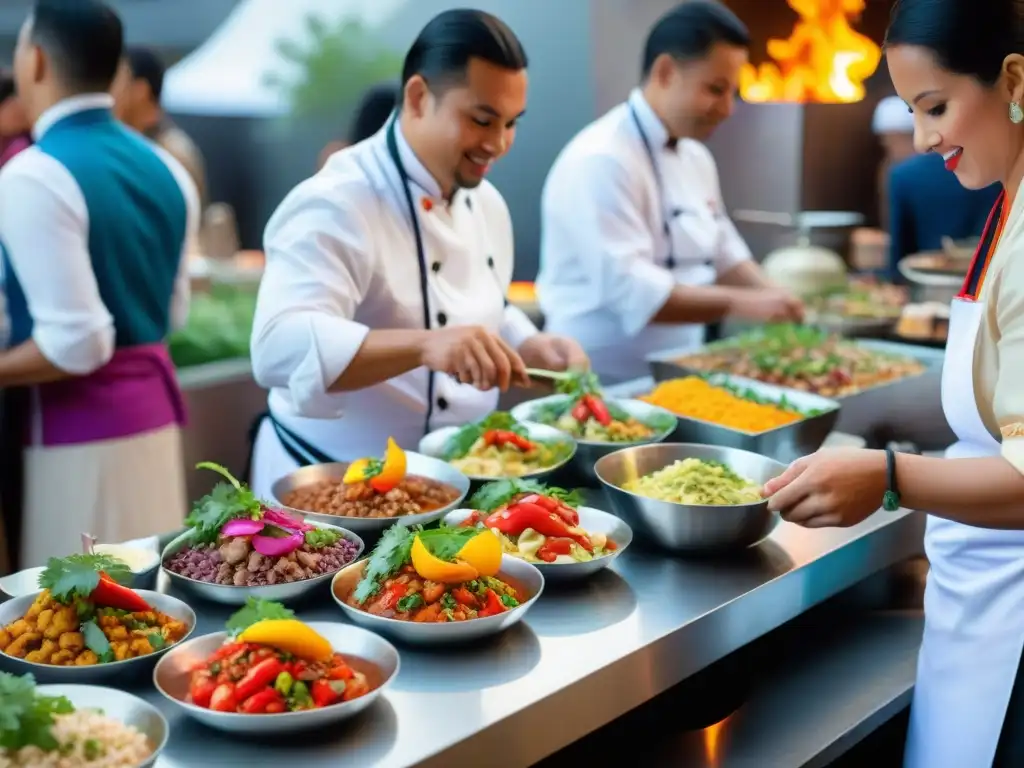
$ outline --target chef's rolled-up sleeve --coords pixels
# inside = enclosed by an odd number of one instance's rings
[[[513,349],[517,349],[528,339],[540,332],[523,310],[510,303],[506,303],[499,331],[501,338],[507,342]]]
[[[1017,470],[1024,474],[1024,381],[1024,269],[1015,254],[1005,268],[1000,284],[994,293],[996,321],[998,332],[997,343],[998,367],[992,405],[994,414],[1001,431],[1001,453]]]
[[[115,331],[112,317],[102,299],[92,265],[88,242],[88,210],[82,191],[68,170],[57,160],[33,147],[22,152],[7,164],[0,175],[0,236],[14,274],[23,291],[32,321],[32,339],[44,357],[58,369],[74,375],[86,375],[105,365],[114,354]]]
[[[654,262],[654,241],[640,207],[641,183],[635,172],[631,173],[619,158],[598,154],[576,164],[565,177],[569,181],[545,195],[544,225],[565,230],[564,240],[570,244],[588,274],[587,281],[593,292],[588,299],[594,304],[611,308],[617,316],[625,335],[636,336],[645,328],[670,297],[676,281],[671,272]]]
[[[269,221],[264,238],[266,265],[259,291],[251,344],[254,377],[262,387],[287,389],[299,415],[316,418],[333,418],[341,415],[338,396],[328,390],[351,363],[371,329],[353,319],[370,286],[373,273],[373,255],[369,247],[368,224],[355,206],[336,203],[339,191],[316,176],[294,190]]]

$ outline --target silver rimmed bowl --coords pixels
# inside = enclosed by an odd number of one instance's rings
[[[179,646],[163,657],[154,670],[153,679],[157,691],[184,714],[210,728],[237,735],[277,736],[324,728],[352,718],[372,705],[396,677],[400,667],[399,653],[390,642],[366,630],[339,622],[311,622],[307,625],[326,639],[336,653],[341,653],[355,670],[365,673],[373,688],[365,696],[319,709],[271,714],[251,714],[218,712],[194,705],[188,700],[191,672],[225,643],[228,633],[220,632],[201,636]]]
[[[302,580],[259,586],[240,586],[219,584],[195,579],[172,571],[165,564],[168,559],[193,543],[195,534],[190,528],[167,544],[161,556],[162,570],[166,573],[175,589],[211,602],[235,606],[244,605],[250,596],[270,601],[286,603],[301,599],[311,592],[324,586],[339,571],[333,571]],[[356,546],[356,552],[351,562],[358,560],[362,555],[365,547],[363,540],[353,532],[341,527],[313,521],[308,522],[318,528],[336,531]]]
[[[195,630],[197,619],[193,610],[181,600],[166,594],[144,590],[136,590],[137,594],[158,611],[186,624],[188,628],[186,635],[179,641],[147,655],[108,663],[85,666],[58,666],[29,661],[0,652],[0,669],[17,675],[31,673],[39,683],[96,685],[106,684],[122,685],[144,679],[150,672],[161,656],[188,639]],[[0,605],[0,629],[11,625],[25,615],[41,592],[37,592],[10,600]]]
[[[425,524],[439,519],[449,511],[459,507],[470,490],[470,479],[445,461],[415,452],[406,452],[407,474],[422,477],[451,486],[459,493],[451,502],[437,509],[426,512],[394,518],[388,517],[375,518],[333,515],[290,507],[283,501],[289,494],[299,489],[330,480],[340,482],[350,464],[343,462],[319,464],[302,468],[276,481],[271,490],[276,505],[282,509],[299,515],[311,522],[318,522],[344,526],[369,542],[373,542],[388,528],[397,522],[409,526]]]
[[[629,546],[633,539],[632,529],[620,518],[607,512],[589,507],[579,507],[577,511],[580,519],[579,527],[589,534],[603,534],[616,545],[616,549],[608,554],[588,561],[567,563],[554,563],[536,562],[530,563],[539,570],[546,580],[550,582],[575,580],[588,577],[606,568]],[[460,509],[448,513],[444,519],[446,525],[456,527],[462,524],[474,511],[469,509]],[[508,553],[512,557],[518,557],[513,553]]]
[[[602,442],[575,438],[578,448],[571,466],[577,470],[586,481],[595,481],[594,466],[602,457],[622,449],[662,442],[672,434],[678,425],[678,417],[666,409],[638,400],[631,399],[605,398],[605,402],[615,406],[639,421],[657,429],[651,436],[638,441],[626,442]],[[568,395],[553,395],[520,403],[511,410],[511,414],[517,421],[543,423],[542,416],[545,409],[558,404],[567,404],[570,399]]]
[[[595,466],[595,474],[605,489],[614,511],[626,521],[638,536],[669,550],[682,553],[742,549],[758,543],[767,537],[778,523],[778,515],[768,511],[768,499],[746,504],[728,505],[688,505],[646,497],[623,489],[623,485],[636,478],[645,476],[686,458],[719,462],[756,484],[762,484],[782,473],[786,466],[763,455],[737,449],[686,443],[663,443],[624,449],[603,457]]]
[[[40,695],[67,698],[76,710],[96,710],[111,719],[133,728],[144,735],[152,752],[135,768],[149,768],[155,764],[168,743],[170,732],[169,723],[157,708],[137,696],[117,689],[90,685],[67,684],[39,685],[36,690]]]
[[[523,423],[527,437],[532,441],[540,443],[563,443],[571,448],[564,458],[555,464],[517,476],[521,479],[529,479],[539,481],[545,480],[573,459],[578,449],[576,441],[569,435],[553,427],[536,423]],[[443,460],[448,441],[460,431],[460,427],[445,427],[429,433],[420,441],[419,450],[421,454]],[[488,476],[465,473],[473,483],[484,483],[507,477],[502,475]]]
[[[537,600],[544,588],[544,577],[538,569],[531,564],[508,555],[503,555],[501,568],[497,578],[513,582],[513,586],[520,588],[531,597],[515,608],[494,616],[442,623],[419,623],[374,615],[349,605],[347,599],[361,579],[367,561],[361,561],[347,567],[336,575],[331,585],[333,599],[351,622],[364,628],[410,645],[443,645],[465,643],[501,633],[523,620],[527,611]]]

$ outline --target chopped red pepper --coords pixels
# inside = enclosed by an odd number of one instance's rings
[[[548,538],[542,546],[537,550],[536,554],[537,558],[545,562],[551,563],[555,561],[559,555],[570,555],[572,550],[573,540],[568,538]]]
[[[488,528],[495,529],[511,536],[517,536],[528,528],[532,529],[545,536],[557,538],[565,537],[573,540],[589,552],[593,549],[588,537],[574,530],[564,519],[537,504],[525,502],[519,502],[494,513],[486,519],[485,524]]]
[[[571,412],[571,415],[578,423],[583,424],[591,418],[591,413],[585,401],[581,399],[573,408]]]
[[[281,672],[286,670],[283,663],[276,658],[267,658],[252,667],[248,671],[236,685],[235,693],[237,700],[244,701],[259,691],[274,683]]]
[[[485,604],[483,609],[478,613],[478,617],[482,618],[500,614],[509,609],[502,603],[500,598],[493,590],[488,588],[485,594]]]
[[[457,603],[466,607],[472,608],[476,608],[478,604],[476,597],[467,589],[463,586],[459,586],[452,591],[452,594]]]
[[[610,552],[618,549],[617,545],[614,541],[610,539],[606,539],[605,546],[604,544],[604,549]]]
[[[349,666],[342,661],[341,661],[328,670],[327,677],[330,680],[351,680],[354,676],[354,672]]]
[[[460,525],[459,527],[473,527],[479,524],[483,518],[479,511],[473,511]]]
[[[241,707],[241,712],[248,714],[264,714],[269,712],[269,708],[274,704],[278,704],[282,705],[281,710],[283,710],[284,699],[279,692],[273,688],[264,688],[244,700]]]
[[[99,606],[113,608],[133,612],[148,612],[153,610],[151,606],[134,591],[114,581],[104,574],[100,574],[99,582],[91,594],[89,600]]]
[[[223,712],[236,712],[237,708],[237,699],[234,685],[230,683],[222,683],[214,690],[209,704],[209,708],[214,711]]]
[[[193,704],[200,707],[209,708],[214,691],[218,688],[218,684],[208,672],[198,672],[193,675],[190,685],[190,697]]]
[[[597,396],[592,394],[586,394],[582,399],[593,416],[602,426],[608,426],[613,420],[607,407],[603,400]]]
[[[249,650],[249,645],[245,643],[231,643],[221,647],[213,655],[203,662],[204,665],[209,665],[216,662],[222,661],[231,657]]]
[[[524,452],[532,450],[535,446],[531,441],[515,432],[508,430],[488,430],[483,437],[486,445],[500,446],[510,445]]]
[[[399,600],[407,594],[408,588],[407,584],[395,583],[388,588],[382,597],[380,603],[381,610],[390,610],[395,608]]]
[[[551,497],[535,494],[530,495],[518,500],[521,503],[534,503],[558,515],[570,525],[575,527],[579,525],[579,516],[576,510],[559,500]]]
[[[314,681],[310,689],[310,695],[316,707],[320,708],[328,706],[337,702],[342,697],[327,679],[319,679]]]

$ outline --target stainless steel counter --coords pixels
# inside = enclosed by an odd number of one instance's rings
[[[381,702],[342,730],[279,743],[237,740],[206,729],[178,715],[151,689],[140,692],[171,717],[172,741],[157,764],[159,768],[202,768],[206,766],[272,766],[290,761],[311,768],[341,765],[380,766],[527,766],[574,742],[811,608],[885,568],[921,552],[924,516],[903,511],[877,514],[852,529],[807,530],[783,523],[764,544],[732,559],[681,560],[633,547],[619,558],[612,570],[574,588],[549,588],[521,625],[494,641],[467,648],[427,651],[402,648],[402,671]],[[324,589],[311,606],[295,606],[301,618],[344,621]],[[192,603],[200,617],[199,633],[218,631],[230,612],[219,606]]]

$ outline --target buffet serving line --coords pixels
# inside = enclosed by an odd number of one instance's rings
[[[272,499],[263,504],[218,464],[203,465],[223,480],[197,503],[182,530],[157,539],[118,545],[84,541],[85,552],[0,580],[10,599],[0,605],[0,671],[36,676],[38,696],[67,696],[75,708],[96,706],[144,736],[150,752],[142,766],[271,765],[294,758],[310,765],[529,765],[552,755],[827,601],[922,552],[923,516],[908,510],[882,511],[852,529],[807,530],[777,520],[759,490],[789,462],[826,444],[878,433],[877,412],[904,401],[903,413],[936,383],[942,353],[918,347],[846,341],[816,329],[785,326],[742,334],[693,353],[665,353],[650,359],[653,378],[606,388],[592,375],[533,373],[551,380],[557,392],[465,426],[437,430],[414,447],[389,443],[382,456],[303,468],[275,484]],[[890,694],[873,712],[902,699]]]

